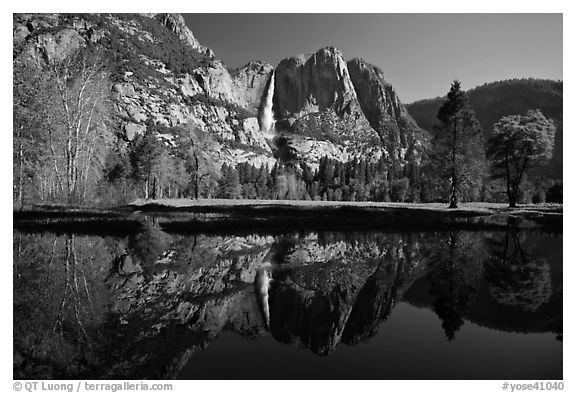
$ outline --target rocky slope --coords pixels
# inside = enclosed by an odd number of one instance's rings
[[[187,44],[193,49],[204,54],[210,58],[214,58],[214,53],[211,49],[204,46],[195,38],[192,32],[187,28],[183,16],[178,14],[148,14],[148,16],[156,19],[178,36],[178,38]]]
[[[19,14],[14,16],[15,61],[21,61],[41,67],[63,60],[78,49],[89,45],[98,49],[109,63],[113,107],[118,119],[118,129],[127,141],[145,131],[147,123],[151,122],[169,127],[182,126],[195,127],[205,132],[211,141],[210,152],[217,164],[228,163],[249,162],[257,166],[264,164],[271,166],[276,162],[271,149],[260,131],[257,117],[262,94],[272,71],[271,65],[251,62],[231,75],[223,63],[215,58],[213,52],[199,43],[185,24],[181,15],[163,14],[129,15],[95,15]]]
[[[384,80],[382,70],[355,60],[346,63],[341,52],[334,48],[324,48],[315,53],[287,58],[276,67],[262,62],[251,62],[237,70],[230,70],[206,47],[197,40],[180,14],[101,15],[15,14],[13,19],[14,59],[43,67],[65,59],[77,50],[88,46],[98,49],[109,62],[114,108],[119,119],[117,128],[124,140],[130,140],[145,130],[147,123],[151,122],[169,127],[183,126],[200,128],[211,139],[211,146],[208,150],[215,164],[248,162],[258,166],[265,164],[272,166],[278,158],[287,159],[280,149],[286,145],[296,152],[296,157],[314,167],[324,155],[344,161],[360,156],[378,158],[383,154],[402,160],[407,147],[419,139],[418,130],[391,86]]]

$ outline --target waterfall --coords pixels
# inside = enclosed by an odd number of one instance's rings
[[[275,120],[272,108],[273,104],[274,89],[275,71],[273,71],[271,77],[264,105],[262,109],[261,120],[261,131],[266,133],[273,132],[273,128]]]

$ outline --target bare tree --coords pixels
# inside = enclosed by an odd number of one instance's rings
[[[53,83],[53,100],[50,113],[52,122],[49,137],[50,150],[55,172],[64,189],[68,202],[86,198],[93,169],[102,163],[104,149],[110,140],[111,134],[108,128],[110,87],[102,58],[99,54],[86,51],[81,51],[58,63],[50,64],[50,79]]]
[[[38,172],[46,153],[42,146],[46,139],[42,129],[44,119],[42,115],[44,98],[43,93],[46,89],[46,82],[37,70],[23,62],[15,62],[13,69],[13,152],[14,186],[14,200],[20,207],[24,202],[26,189],[34,186],[33,175]]]

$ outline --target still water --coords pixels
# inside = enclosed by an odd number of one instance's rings
[[[125,237],[14,231],[13,289],[14,379],[107,379],[562,379],[562,235],[512,229],[492,232],[308,232],[285,234],[169,234],[157,225]]]

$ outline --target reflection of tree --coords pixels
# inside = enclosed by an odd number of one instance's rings
[[[429,276],[431,287],[431,294],[435,296],[434,310],[440,319],[448,341],[455,340],[455,334],[464,323],[463,318],[469,310],[471,305],[477,294],[481,282],[481,278],[483,245],[477,234],[473,233],[454,233],[450,232],[444,246],[442,243],[433,253],[432,270]]]
[[[492,255],[499,256],[491,258],[486,268],[486,277],[490,286],[490,294],[501,304],[521,307],[524,311],[535,311],[543,304],[548,302],[552,294],[552,287],[549,264],[544,260],[536,258],[524,251],[522,245],[523,235],[510,226],[501,239],[495,238],[491,240]]]
[[[281,236],[276,238],[273,243],[271,247],[268,255],[271,263],[274,264],[279,265],[287,263],[286,258],[290,253],[295,245],[296,240],[290,237],[285,236]]]
[[[151,225],[147,225],[143,231],[137,233],[129,238],[129,244],[130,254],[136,261],[141,263],[143,267],[150,267],[164,255],[170,244],[171,236],[161,230],[157,224],[153,222]]]
[[[18,277],[14,282],[14,338],[15,360],[14,376],[59,377],[82,374],[92,367],[96,366],[93,350],[103,338],[98,329],[99,324],[103,321],[108,302],[107,297],[108,292],[103,284],[103,274],[108,270],[102,266],[109,262],[110,258],[103,244],[103,239],[85,238],[77,239],[73,234],[65,237],[26,235],[17,234],[15,245],[15,271]]]

